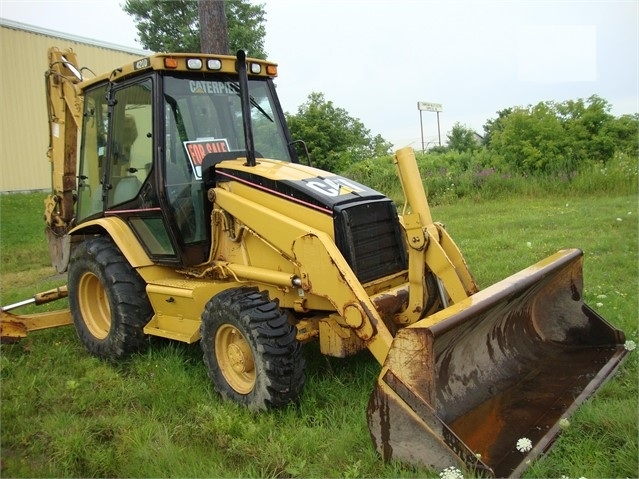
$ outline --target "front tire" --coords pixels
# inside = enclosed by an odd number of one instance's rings
[[[208,303],[202,316],[201,335],[203,358],[214,386],[223,398],[239,403],[253,410],[260,410],[281,407],[291,403],[297,403],[305,382],[304,361],[301,352],[301,344],[296,340],[296,328],[288,322],[288,318],[280,309],[277,301],[270,301],[266,292],[260,292],[255,288],[242,287],[226,290],[213,297]]]
[[[110,238],[106,237],[96,237],[78,244],[73,251],[69,265],[68,278],[69,303],[76,330],[79,338],[89,352],[98,357],[108,359],[119,359],[144,350],[148,343],[142,330],[152,316],[152,308],[146,294],[144,282]]]

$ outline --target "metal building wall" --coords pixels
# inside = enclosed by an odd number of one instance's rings
[[[81,67],[88,67],[97,75],[144,56],[145,52],[67,35],[1,19],[0,24],[0,56],[3,65],[0,69],[0,192],[23,191],[49,189],[51,185],[50,166],[47,156],[49,138],[45,91],[45,72],[47,68],[47,52],[49,47],[55,46],[62,50],[72,48],[76,54]]]

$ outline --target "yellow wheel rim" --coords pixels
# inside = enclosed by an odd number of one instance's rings
[[[217,332],[215,338],[215,351],[217,362],[224,377],[233,390],[241,394],[247,394],[254,388],[256,377],[254,359],[252,351],[248,342],[243,334],[238,329],[231,325],[225,324],[220,327]]]
[[[78,287],[78,298],[80,311],[84,322],[90,333],[97,339],[105,339],[109,333],[111,325],[111,315],[109,303],[105,290],[97,276],[90,272],[86,272],[81,278]]]

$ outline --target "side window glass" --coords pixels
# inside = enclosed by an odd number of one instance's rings
[[[152,124],[152,81],[148,79],[142,82],[131,85],[119,90],[115,94],[115,104],[112,115],[112,135],[109,153],[109,160],[110,164],[109,179],[108,206],[114,206],[135,199],[151,169],[153,151]]]
[[[78,175],[78,221],[102,211],[102,181],[104,177],[107,132],[108,128],[108,113],[106,101],[106,85],[86,93],[85,97],[80,158],[80,163]]]
[[[200,171],[195,171],[186,154],[186,145],[190,137],[189,133],[194,126],[193,119],[189,114],[189,105],[181,101],[176,101],[172,96],[166,95],[164,115],[166,137],[165,142],[167,154],[164,159],[166,195],[182,239],[186,245],[205,240],[207,233],[205,226],[204,199]],[[210,105],[203,100],[198,106],[201,115],[209,111]]]

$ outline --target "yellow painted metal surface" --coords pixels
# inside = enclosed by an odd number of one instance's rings
[[[197,59],[202,60],[201,72],[213,72],[207,65],[207,60],[215,60],[220,62],[220,68],[213,70],[216,72],[237,75],[236,62],[236,56],[196,53],[156,53],[121,64],[112,65],[110,69],[100,70],[101,74],[94,78],[86,80],[80,87],[84,89],[92,85],[109,79],[116,81],[151,70],[180,71],[194,72],[194,68],[187,68],[188,59]],[[260,73],[254,74],[249,68],[250,76],[276,77],[277,64],[266,60],[247,58],[247,63],[261,65]],[[274,71],[276,73],[268,73]]]
[[[72,321],[71,315],[68,309],[54,311],[22,315],[12,313],[4,311],[0,311],[0,337],[2,342],[9,342],[16,341],[27,336],[27,332],[57,327],[71,325]]]
[[[220,327],[215,336],[215,350],[217,362],[224,377],[233,390],[241,394],[248,394],[254,389],[257,376],[253,354],[249,342],[239,329],[229,324],[225,324]]]
[[[81,225],[74,228],[69,232],[70,235],[91,234],[98,232],[106,232],[113,240],[132,266],[136,268],[153,265],[153,263],[146,253],[133,233],[122,219],[114,217],[101,218],[83,223]]]
[[[357,279],[332,240],[326,234],[319,232],[312,232],[295,240],[293,247],[296,261],[301,265],[301,277],[304,289],[315,295],[322,296],[330,301],[338,315],[344,318],[346,325],[348,316],[354,332],[366,345],[379,362],[383,362],[392,342],[392,337],[369,296]],[[354,312],[353,308],[360,314],[358,319]]]
[[[421,224],[425,226],[433,223],[422,180],[416,163],[413,149],[408,146],[397,151],[394,156],[394,160],[405,197],[403,215],[411,211],[419,215]]]
[[[99,277],[90,271],[86,271],[80,276],[77,286],[76,295],[78,308],[81,313],[84,324],[92,336],[99,340],[104,340],[110,335],[112,324],[112,319],[111,306],[107,292]]]
[[[331,315],[327,318],[323,319],[319,322],[319,328],[320,350],[322,354],[342,358],[350,356],[366,348],[365,343],[354,333],[352,328],[342,324],[343,320],[337,315]]]
[[[154,311],[154,316],[144,329],[146,334],[164,337],[190,343],[200,340],[200,329],[201,315],[208,300],[218,292],[231,285],[219,282],[182,278],[158,280],[148,284],[146,290]]]

